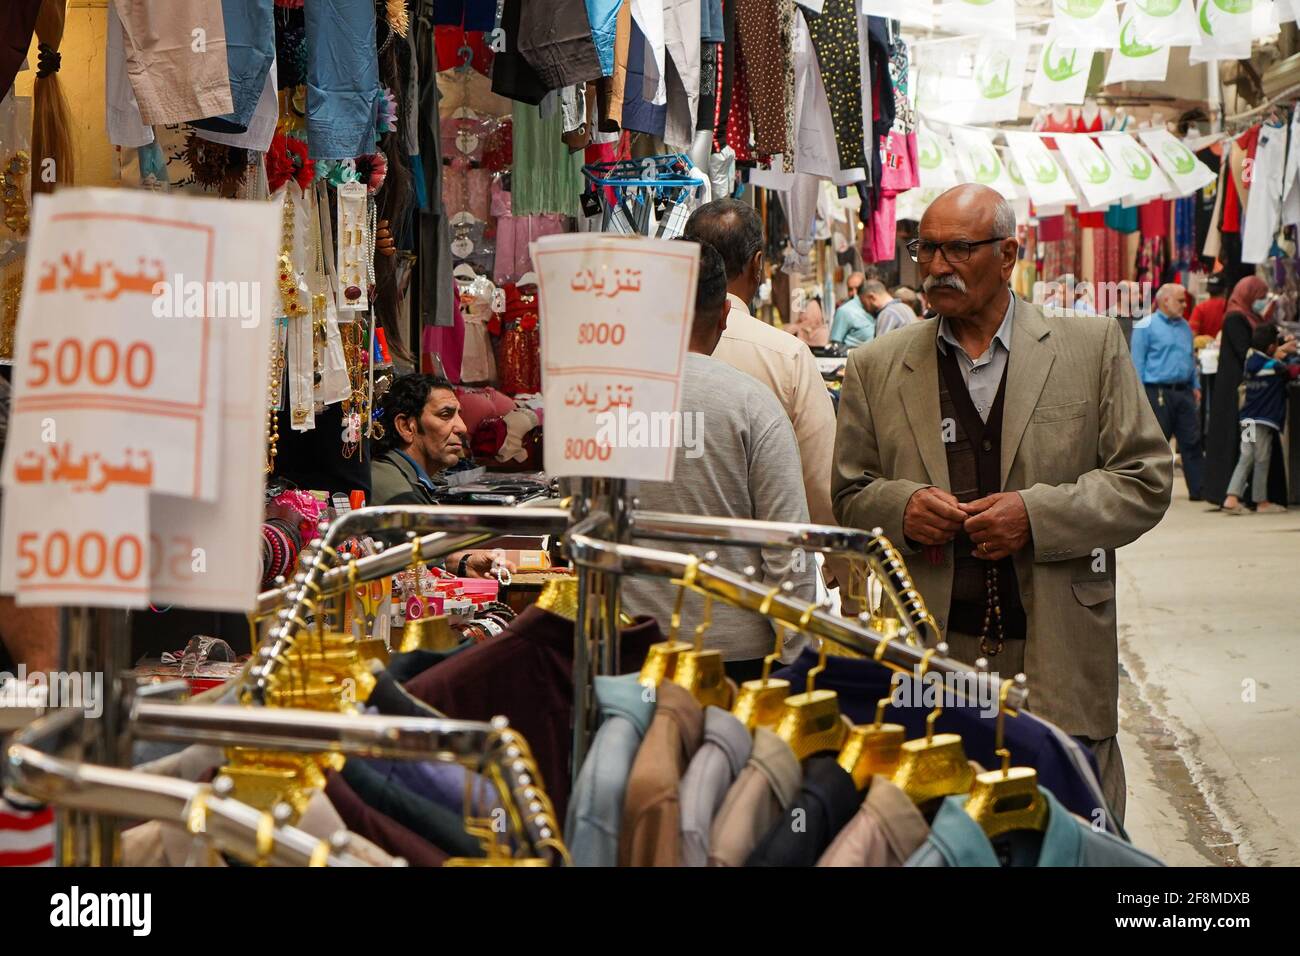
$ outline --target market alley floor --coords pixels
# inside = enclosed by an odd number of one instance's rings
[[[1300,558],[1300,507],[1280,515],[1227,516],[1186,500],[1180,477],[1174,504],[1158,528],[1120,552],[1118,605],[1121,666],[1120,737],[1129,783],[1126,827],[1135,844],[1156,853],[1169,865],[1300,865],[1300,599],[1293,585]]]

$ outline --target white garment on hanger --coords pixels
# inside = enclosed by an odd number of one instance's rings
[[[119,147],[138,147],[154,142],[154,131],[143,123],[140,110],[126,70],[125,32],[113,3],[108,3],[107,14],[106,67],[106,125],[109,141]]]
[[[1287,157],[1283,179],[1283,192],[1282,221],[1283,225],[1300,225],[1300,107],[1296,107],[1292,114],[1290,140],[1290,149]]]
[[[219,132],[198,128],[194,130],[199,137],[211,142],[263,152],[268,150],[275,133],[279,114],[277,75],[277,66],[274,59],[269,70],[263,91],[245,132],[241,133]]]
[[[1255,263],[1264,261],[1268,256],[1281,223],[1284,170],[1287,164],[1286,149],[1287,125],[1272,126],[1265,122],[1261,129],[1253,169],[1242,235],[1242,262]]]
[[[664,105],[667,101],[665,78],[666,72],[666,49],[664,0],[631,0],[632,17],[646,38],[647,56],[644,62],[644,79],[643,98],[652,105]]]
[[[701,62],[701,0],[664,0],[665,46],[674,74],[671,82],[666,82],[666,109],[664,141],[672,148],[688,149],[693,141],[698,114]]]

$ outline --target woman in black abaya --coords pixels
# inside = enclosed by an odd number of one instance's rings
[[[1266,319],[1254,310],[1254,303],[1267,297],[1267,286],[1263,279],[1252,275],[1238,281],[1227,304],[1220,340],[1220,353],[1210,409],[1203,490],[1204,499],[1221,507],[1240,451],[1238,390],[1243,378],[1244,363],[1254,327]],[[1281,503],[1287,502],[1284,458],[1279,438],[1274,436],[1275,442],[1269,476],[1268,500]],[[1257,503],[1264,498],[1252,487],[1246,496]]]

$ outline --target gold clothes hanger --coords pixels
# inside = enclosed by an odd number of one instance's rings
[[[690,691],[701,707],[714,706],[729,709],[732,704],[733,685],[727,681],[721,652],[717,650],[704,650],[703,639],[712,622],[711,616],[713,596],[706,592],[702,592],[704,599],[703,621],[695,629],[693,649],[679,654],[672,677],[672,682]]]
[[[892,781],[918,804],[940,797],[968,793],[972,784],[974,775],[965,755],[960,736],[952,733],[934,734],[934,723],[942,712],[942,697],[934,709],[926,718],[926,737],[902,743],[901,760]],[[923,656],[920,678],[922,683],[936,649],[927,649]]]
[[[905,741],[905,729],[901,724],[883,724],[884,711],[892,700],[888,696],[878,700],[874,722],[869,725],[856,725],[851,728],[838,759],[839,766],[852,776],[857,789],[862,790],[867,787],[873,775],[892,776],[899,765],[902,745]],[[873,659],[880,664],[887,647],[894,637],[886,635],[878,645]]]
[[[771,618],[776,634],[774,651],[765,657],[760,679],[747,681],[741,685],[732,713],[742,723],[752,731],[757,727],[775,728],[781,717],[783,703],[790,694],[791,686],[788,680],[769,677],[773,664],[779,662],[784,643],[784,623]],[[758,610],[759,615],[768,617],[773,599],[780,591],[780,587],[773,587],[765,596]]]
[[[1009,679],[1003,682],[1000,692],[996,731],[996,755],[1002,759],[1002,768],[978,774],[966,806],[966,813],[978,823],[989,838],[1014,830],[1045,831],[1048,820],[1048,805],[1039,790],[1037,772],[1031,767],[1010,767],[1010,751],[1004,746],[1004,725],[1007,694],[1014,681]]]
[[[828,642],[819,638],[820,648],[819,663],[808,672],[805,693],[787,697],[775,732],[791,747],[799,761],[818,751],[840,749],[848,732],[848,722],[841,716],[836,691],[814,689],[816,677],[825,670]],[[799,630],[803,632],[817,607],[814,602],[803,613],[799,622]]]
[[[651,645],[640,673],[639,683],[645,686],[658,686],[661,682],[672,678],[680,655],[693,649],[693,644],[678,640],[683,602],[687,589],[693,587],[700,561],[692,555],[682,579],[673,581],[679,589],[671,619],[668,640]]]

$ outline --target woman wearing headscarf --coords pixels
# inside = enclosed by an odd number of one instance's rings
[[[1220,337],[1220,351],[1210,408],[1203,490],[1204,500],[1222,505],[1239,454],[1240,432],[1238,413],[1238,388],[1242,382],[1246,352],[1250,348],[1253,329],[1267,319],[1271,311],[1267,286],[1263,279],[1252,275],[1238,281],[1228,301]],[[1287,501],[1285,469],[1281,447],[1275,445],[1269,477],[1268,500],[1283,502]],[[1250,497],[1256,501],[1266,500],[1256,489],[1251,489]]]

